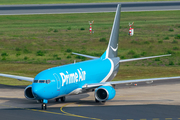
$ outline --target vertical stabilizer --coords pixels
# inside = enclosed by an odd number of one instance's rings
[[[119,32],[120,18],[121,8],[121,4],[118,4],[115,17],[114,20],[113,26],[112,28],[111,35],[109,41],[109,42],[106,52],[100,57],[103,58],[112,58],[117,57],[118,50],[118,46]]]

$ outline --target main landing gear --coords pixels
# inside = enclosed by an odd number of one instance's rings
[[[57,102],[61,102],[59,101],[64,102],[65,102],[65,95],[64,97],[56,98],[55,101]]]
[[[95,97],[95,102],[98,103],[101,101],[98,101]]]

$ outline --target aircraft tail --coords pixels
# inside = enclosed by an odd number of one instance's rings
[[[108,46],[105,52],[105,53],[100,57],[104,59],[107,58],[112,58],[117,57],[118,50],[118,46],[119,32],[120,18],[121,8],[121,4],[118,4],[115,17],[114,20],[114,21],[110,37]]]

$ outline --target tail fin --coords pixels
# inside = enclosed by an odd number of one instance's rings
[[[109,42],[106,52],[100,57],[103,58],[112,58],[117,57],[118,50],[118,46],[119,32],[120,18],[121,8],[121,4],[118,4],[115,17],[114,20],[113,26],[112,28],[111,35],[109,41]]]

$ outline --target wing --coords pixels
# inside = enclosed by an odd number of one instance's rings
[[[100,57],[96,57],[88,55],[81,54],[72,52],[72,54],[73,54],[85,57],[92,59],[96,59]]]
[[[81,88],[88,89],[97,88],[97,87],[105,85],[109,85],[124,84],[134,83],[143,82],[147,82],[148,83],[149,82],[163,80],[178,79],[180,79],[180,76],[176,76],[178,77],[171,77],[157,78],[142,79],[133,80],[119,81],[105,82],[100,83],[88,84],[85,85]]]
[[[129,59],[121,60],[118,62],[122,63],[120,62],[126,62],[140,60],[147,59],[154,58],[167,56],[171,56],[171,54],[166,54],[168,55],[163,55],[155,56],[145,57],[137,58]]]
[[[118,64],[124,62],[134,61],[146,59],[155,58],[160,57],[171,56],[171,54],[169,54],[165,55],[153,56],[146,57],[136,58],[128,59],[120,60]],[[81,56],[92,59],[96,59],[100,57],[96,57],[88,55],[76,53],[72,52],[72,54],[78,55]]]
[[[0,72],[0,76],[5,77],[12,78],[20,80],[28,81],[33,82],[34,78],[26,77],[13,75],[5,74],[1,74]]]

